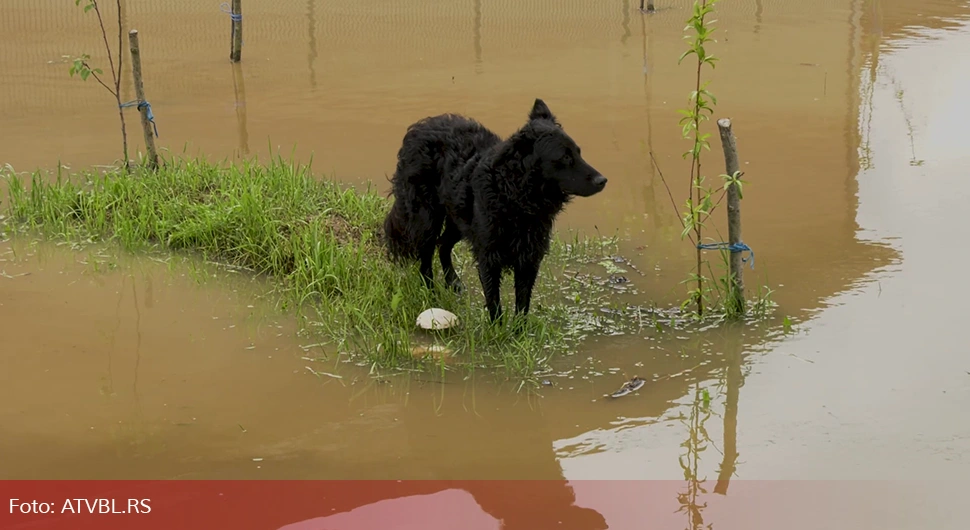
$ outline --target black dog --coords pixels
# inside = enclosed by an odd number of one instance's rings
[[[566,134],[543,100],[536,99],[526,124],[504,141],[477,121],[451,114],[426,118],[410,126],[405,134],[392,184],[395,201],[383,225],[390,257],[401,260],[419,260],[421,273],[427,286],[432,287],[434,251],[437,245],[447,287],[461,292],[462,286],[452,262],[452,249],[462,239],[468,240],[477,265],[491,321],[501,316],[500,291],[501,273],[506,270],[514,271],[516,312],[528,313],[533,288],[541,262],[548,251],[554,219],[573,196],[589,197],[604,189],[607,179],[582,159],[578,145]]]

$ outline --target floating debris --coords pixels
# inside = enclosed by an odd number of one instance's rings
[[[431,308],[421,313],[417,318],[416,323],[418,327],[428,330],[433,330],[446,329],[457,325],[459,321],[458,316],[446,310],[438,308]]]
[[[440,345],[435,344],[428,346],[415,346],[412,350],[412,356],[416,358],[424,357],[429,355],[437,359],[440,359],[446,357],[450,357],[453,352],[451,349]]]
[[[602,261],[598,263],[600,266],[604,267],[609,274],[616,274],[628,272],[622,268],[617,266],[617,263],[623,263],[623,261],[618,261],[610,259]]]
[[[308,366],[305,366],[305,369],[309,371],[314,375],[318,376],[326,376],[337,379],[343,379],[343,377],[339,375],[321,371],[317,371],[312,368]]]
[[[636,391],[643,387],[647,381],[635,375],[631,380],[624,383],[621,388],[611,394],[604,395],[604,397],[615,398],[623,397]]]
[[[613,261],[614,264],[621,264],[626,266],[633,270],[642,276],[645,274],[637,268],[630,260],[622,256],[611,256],[609,259]],[[619,267],[616,268],[619,269]]]

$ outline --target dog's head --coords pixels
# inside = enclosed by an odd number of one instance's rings
[[[556,182],[563,194],[585,197],[589,197],[603,190],[607,182],[606,178],[582,158],[581,150],[574,140],[565,132],[548,107],[541,99],[536,99],[529,116],[529,126],[534,134],[533,154],[536,168],[543,178]]]

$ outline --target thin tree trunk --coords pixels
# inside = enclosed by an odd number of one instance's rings
[[[126,171],[129,167],[129,159],[127,139],[126,124],[121,99],[121,95],[120,88],[123,69],[123,25],[121,0],[116,0],[118,28],[118,66],[115,78],[115,89],[116,97],[119,107],[119,113],[121,128],[123,147],[123,166]],[[110,49],[108,52],[110,58]]]

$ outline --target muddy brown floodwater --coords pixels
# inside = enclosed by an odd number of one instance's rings
[[[351,365],[318,363],[313,377],[295,323],[260,298],[266,286],[205,265],[91,254],[49,244],[6,241],[0,251],[0,478],[523,478],[572,480],[576,504],[596,509],[613,528],[641,528],[643,509],[683,526],[686,515],[667,510],[609,496],[581,479],[686,479],[680,458],[690,434],[706,430],[714,450],[686,454],[693,478],[709,478],[706,521],[721,529],[744,518],[716,500],[731,480],[946,480],[970,473],[970,359],[965,338],[968,252],[960,238],[970,186],[964,131],[970,111],[970,2],[955,0],[723,0],[718,6],[718,68],[710,74],[719,117],[732,117],[745,173],[744,235],[758,257],[746,283],[776,288],[777,319],[769,326],[686,336],[656,333],[592,339],[558,366],[570,374],[532,398],[479,376],[465,383],[435,384],[412,375],[380,385]],[[228,64],[229,19],[213,2],[121,0],[126,26],[140,31],[147,90],[159,129],[158,146],[212,157],[265,156],[278,147],[351,184],[373,181],[384,191],[404,129],[418,118],[446,111],[470,114],[505,135],[522,123],[534,97],[543,97],[610,184],[602,194],[570,204],[558,227],[622,236],[622,250],[644,274],[632,276],[642,303],[672,304],[681,300],[692,249],[679,238],[678,216],[647,153],[652,151],[681,205],[686,170],[676,111],[688,101],[691,67],[677,65],[689,1],[658,0],[659,12],[643,17],[635,0],[300,1],[246,0],[243,63]],[[98,85],[68,77],[69,56],[87,52],[103,63],[94,21],[67,1],[3,0],[0,14],[0,162],[21,171],[65,165],[77,169],[113,162],[121,151],[111,99]],[[892,514],[853,528],[965,528],[963,507],[931,510],[883,497]],[[632,374],[661,379],[630,397],[607,403],[600,397]],[[709,390],[714,414],[703,423],[694,415],[697,388]],[[705,170],[718,175],[723,161],[716,140]],[[934,503],[959,491],[936,481]],[[779,333],[785,315],[796,323],[795,333]],[[139,134],[129,119],[129,138],[140,147]]]

